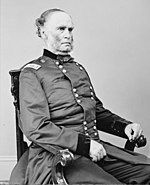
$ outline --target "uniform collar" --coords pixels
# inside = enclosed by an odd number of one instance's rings
[[[46,49],[44,49],[43,54],[43,56],[46,56],[51,58],[52,59],[58,60],[63,63],[67,62],[71,62],[73,59],[69,54],[67,55],[57,55]]]

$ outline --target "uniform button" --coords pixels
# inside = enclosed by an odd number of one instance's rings
[[[96,120],[94,120],[94,123],[96,123]]]
[[[68,57],[64,57],[63,59],[66,63],[69,59]]]
[[[59,63],[60,62],[56,61],[56,65],[59,65]]]
[[[91,92],[91,96],[92,95],[95,93]]]
[[[93,99],[95,98],[91,97],[92,100],[95,100]]]
[[[80,96],[76,93],[75,92],[75,97],[79,97]]]
[[[78,66],[79,65],[76,61],[76,65]]]
[[[43,59],[39,60],[42,62],[40,63],[45,63],[45,60]]]
[[[85,121],[82,123],[85,125],[88,123]]]
[[[93,126],[94,129],[96,129],[96,126]]]
[[[62,69],[64,67],[61,65],[59,65],[59,68]]]
[[[64,73],[66,73],[66,70],[64,69],[61,71]]]
[[[93,89],[91,85],[90,87],[91,91]]]
[[[79,99],[76,101],[79,103],[81,103],[81,100]]]
[[[76,92],[77,91],[76,88],[73,88],[73,92]]]
[[[97,136],[97,132],[95,132],[94,135]]]
[[[80,66],[79,69],[82,70],[84,69]]]
[[[89,136],[89,134],[87,133],[84,135]]]
[[[87,127],[84,127],[84,130],[87,130]]]

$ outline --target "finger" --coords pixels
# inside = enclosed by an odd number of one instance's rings
[[[102,149],[101,152],[101,159],[105,157],[104,156],[106,155],[105,149]]]
[[[139,132],[136,130],[135,129],[133,136],[133,140],[135,140],[138,136]]]
[[[144,130],[140,130],[138,135],[137,139],[142,135],[143,131]]]
[[[94,154],[93,156],[91,156],[93,162],[97,162],[97,158]]]
[[[131,132],[129,131],[125,134],[129,137],[128,138],[130,141],[133,140],[132,130]]]
[[[134,134],[133,133],[133,138],[136,139],[141,135],[142,131],[140,124],[134,124],[133,128]]]
[[[99,160],[103,158],[104,158],[104,152],[102,150],[101,153],[98,155],[100,155],[100,159]]]
[[[133,131],[131,127],[131,125],[127,125],[127,127],[125,129],[125,133],[130,141],[131,140],[132,140],[133,135],[132,137],[132,135]]]
[[[105,155],[106,157],[106,153],[105,149],[103,149],[100,151],[99,152],[98,160],[102,159],[102,157],[103,159]]]
[[[97,158],[98,162],[102,157],[102,154],[100,153],[97,154]]]
[[[90,155],[90,157],[92,161],[96,161],[97,158],[96,155]]]
[[[100,160],[104,158],[104,154],[102,152],[100,155]]]
[[[133,139],[136,140],[140,135],[142,131],[142,129],[138,126],[135,128],[134,129]]]
[[[106,156],[107,154],[106,155],[106,151],[103,147],[103,155]]]

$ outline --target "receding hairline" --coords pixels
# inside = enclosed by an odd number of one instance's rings
[[[52,16],[56,14],[63,13],[67,15],[72,19],[72,17],[68,14],[70,13],[68,13],[64,10],[56,8],[52,9],[50,9],[46,11],[41,14],[41,19],[42,17],[45,18],[46,22],[47,20],[47,19],[52,17]]]

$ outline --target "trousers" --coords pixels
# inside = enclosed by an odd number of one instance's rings
[[[150,164],[132,164],[128,162],[119,159],[111,158],[110,160],[102,159],[100,161],[96,162],[91,161],[91,159],[81,156],[70,164],[68,168],[67,165],[64,169],[64,174],[69,184],[140,184],[138,185],[144,184],[148,184],[150,185]],[[109,157],[110,156],[105,157],[108,159]]]

